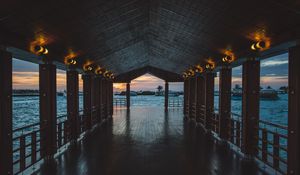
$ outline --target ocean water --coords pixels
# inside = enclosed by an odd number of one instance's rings
[[[13,128],[17,128],[39,122],[39,97],[37,96],[28,96],[26,97],[13,97]],[[57,96],[57,116],[61,116],[66,115],[67,111],[67,104],[66,97],[62,96]],[[83,96],[79,96],[79,110],[83,110]]]
[[[16,128],[38,122],[39,120],[39,97],[13,97],[13,127]],[[288,106],[288,94],[279,94],[279,99],[274,101],[262,100],[260,102],[260,118],[266,121],[282,125],[287,125]],[[131,106],[157,106],[164,107],[164,96],[131,96]],[[61,96],[57,96],[57,115],[59,116],[66,115],[67,111],[67,107],[66,97]],[[232,112],[237,114],[241,114],[241,107],[242,103],[241,99],[232,99]],[[84,109],[83,108],[83,97],[79,95],[80,110]],[[219,100],[219,96],[215,96],[215,109],[218,109]],[[123,96],[116,96],[116,98],[126,98]],[[183,99],[183,96],[179,96],[178,98]],[[170,100],[174,99],[170,96]]]

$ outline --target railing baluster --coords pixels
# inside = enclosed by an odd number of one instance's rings
[[[58,125],[58,147],[61,147],[62,143],[62,126],[60,122]]]
[[[279,136],[276,132],[273,136],[273,166],[277,171],[279,168]]]
[[[36,156],[37,158],[36,153],[37,155],[36,150],[37,150],[36,147],[37,144],[36,139],[36,132],[33,132],[31,135],[31,162],[32,164],[36,162]]]
[[[262,160],[265,162],[269,161],[267,160],[268,152],[267,147],[268,149],[268,136],[267,131],[264,127],[264,129],[262,129]]]
[[[68,124],[67,123],[69,122],[65,121],[60,124],[63,125],[64,130],[63,128],[63,137],[64,135],[63,140],[63,144],[65,145],[68,141],[69,140],[68,137]]]
[[[235,130],[236,134],[236,145],[239,147],[241,147],[241,125],[239,121],[236,121],[236,132]]]
[[[25,170],[26,164],[26,154],[25,149],[26,151],[26,146],[25,139],[26,139],[24,135],[23,134],[20,138],[20,171],[21,171]]]
[[[231,135],[230,140],[233,144],[234,142],[234,138],[235,134],[234,136],[235,128],[235,122],[232,118],[231,121],[231,132],[230,137]]]

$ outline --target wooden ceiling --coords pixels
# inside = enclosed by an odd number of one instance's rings
[[[11,0],[0,3],[0,43],[4,45],[14,47],[25,50],[29,50],[30,43],[37,40],[42,40],[50,52],[49,57],[63,63],[64,58],[71,50],[78,55],[80,65],[89,60],[112,71],[117,75],[147,67],[152,67],[179,74],[190,66],[200,63],[210,57],[217,61],[221,59],[224,50],[229,49],[236,53],[248,53],[250,46],[255,41],[255,36],[266,37],[271,39],[273,45],[299,38],[300,16],[300,5],[299,0],[246,0],[151,0],[90,0],[86,1],[80,0]]]

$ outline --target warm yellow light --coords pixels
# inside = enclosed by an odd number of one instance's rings
[[[205,69],[208,69],[213,70],[215,67],[215,63],[212,58],[209,58],[207,61],[207,63],[205,67],[207,68]]]
[[[223,57],[222,60],[223,62],[232,63],[230,62],[234,61],[233,57],[232,57],[228,55],[227,55]]]
[[[201,73],[205,70],[202,69],[204,68],[199,65],[196,65],[195,67],[195,71],[199,73]]]
[[[42,55],[43,54],[44,55],[48,54],[49,50],[48,52],[48,49],[43,46],[37,45],[33,47],[33,51],[35,54]]]
[[[270,43],[263,41],[259,41],[257,42],[252,44],[251,47],[252,50],[260,50],[258,51],[266,50],[270,45]]]

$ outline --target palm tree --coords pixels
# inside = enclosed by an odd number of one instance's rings
[[[160,84],[157,88],[158,92],[161,92],[163,88]]]

